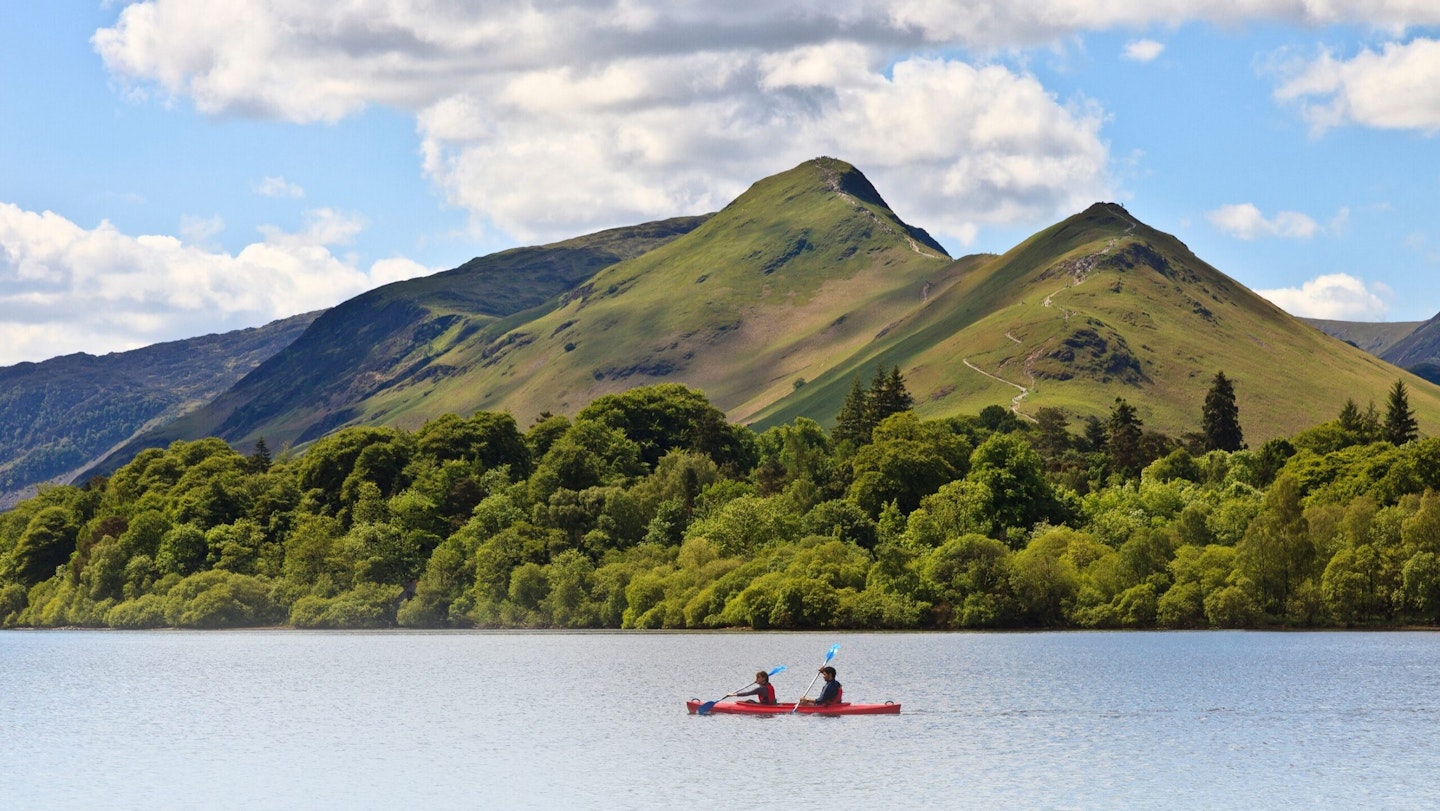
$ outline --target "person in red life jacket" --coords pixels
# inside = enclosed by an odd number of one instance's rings
[[[824,685],[817,699],[801,698],[800,703],[805,706],[822,706],[841,703],[843,699],[843,687],[836,679],[836,671],[834,667],[826,665],[818,670],[824,680]]]
[[[769,673],[760,670],[756,675],[753,689],[727,694],[728,697],[756,696],[752,703],[767,704],[777,704],[774,688],[769,682]]]

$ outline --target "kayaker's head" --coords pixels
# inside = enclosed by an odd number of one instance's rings
[[[767,684],[769,680],[769,674],[763,670],[756,673],[755,682],[761,685]]]
[[[836,671],[834,667],[828,665],[821,668],[820,672],[825,680],[828,681],[832,680],[836,678]]]

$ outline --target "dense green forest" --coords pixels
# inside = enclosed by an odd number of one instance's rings
[[[598,398],[572,418],[545,414],[525,431],[506,413],[435,419],[415,431],[352,427],[274,459],[262,440],[248,456],[213,438],[144,451],[107,479],[47,489],[0,516],[0,624],[7,626],[178,627],[297,626],[301,627],[826,628],[1173,628],[1440,624],[1440,439],[1418,437],[1403,382],[1396,382],[1384,409],[1339,403],[1335,420],[1246,449],[1231,383],[1220,373],[1196,413],[1197,431],[1175,438],[1145,430],[1132,406],[1118,398],[1109,416],[1071,424],[1065,413],[1043,408],[1032,423],[996,405],[970,417],[919,420],[899,371],[878,369],[868,386],[857,379],[831,432],[805,418],[760,433],[729,423],[700,391],[664,384]]]

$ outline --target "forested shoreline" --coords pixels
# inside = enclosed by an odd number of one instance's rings
[[[910,629],[1372,627],[1440,624],[1440,438],[1419,437],[1403,383],[1397,380],[1384,410],[1339,403],[1337,419],[1246,449],[1230,382],[1218,373],[1192,432],[1175,438],[1144,430],[1133,406],[1118,398],[1110,415],[1074,425],[1057,409],[1040,409],[1033,424],[996,405],[970,417],[919,419],[898,370],[878,370],[868,386],[857,379],[830,432],[806,418],[760,432],[728,423],[700,392],[671,383],[598,398],[572,418],[546,415],[523,431],[509,414],[448,415],[413,431],[368,427],[340,430],[296,454],[273,456],[262,440],[246,455],[213,438],[147,450],[112,475],[77,486],[53,486],[0,516],[0,625],[7,627],[603,628]]]

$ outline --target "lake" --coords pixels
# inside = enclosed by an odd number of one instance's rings
[[[1440,807],[1440,636],[1430,632],[1312,633],[1210,632],[976,634],[540,632],[175,632],[12,631],[0,633],[0,807],[86,809],[694,808],[1211,809],[1432,809]],[[688,715],[684,699],[712,700],[743,686],[757,670],[789,665],[774,681],[781,701],[792,700],[809,684],[829,645],[839,642],[835,665],[849,701],[901,701],[900,716],[851,717]]]

